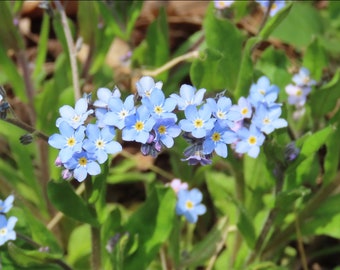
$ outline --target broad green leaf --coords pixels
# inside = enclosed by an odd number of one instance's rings
[[[254,248],[256,239],[256,234],[255,229],[252,218],[250,216],[246,210],[241,204],[237,203],[236,204],[238,207],[240,216],[238,221],[237,226],[248,246],[250,248]]]
[[[289,13],[292,7],[292,3],[288,3],[290,4],[285,5],[285,7],[280,10],[276,15],[270,18],[269,19],[266,23],[264,27],[263,27],[258,35],[259,37],[263,39],[267,39],[270,35],[278,26],[287,16]]]
[[[43,252],[39,250],[26,250],[19,247],[14,244],[15,243],[10,242],[9,244],[8,242],[8,248],[9,254],[11,257],[16,263],[17,264],[22,267],[27,267],[40,266],[44,265],[45,269],[49,269],[47,264],[55,263],[55,259],[56,260],[62,259],[60,254],[57,255],[46,252]]]
[[[76,194],[74,190],[71,186],[67,181],[57,182],[53,181],[49,181],[47,188],[49,198],[53,204],[58,210],[62,212],[67,216],[82,222],[88,223],[92,225],[97,226],[98,222],[95,217],[94,213],[90,210],[89,206]]]
[[[337,103],[337,101],[340,96],[340,90],[339,92],[340,84],[340,70],[337,70],[337,71],[331,81],[319,89],[315,90],[312,94],[310,98],[310,103],[312,111],[312,115],[315,117],[319,118],[332,111],[335,107]]]
[[[143,172],[126,172],[122,174],[110,174],[107,179],[107,183],[113,184],[118,183],[129,182],[142,181],[148,183],[152,182],[155,180],[156,176],[154,172],[149,172],[147,173]]]
[[[308,68],[311,73],[311,78],[316,79],[314,80],[319,81],[321,79],[323,74],[324,68],[328,66],[328,58],[324,47],[319,38],[316,37],[312,42],[307,48],[304,54],[302,66]]]
[[[282,23],[273,31],[271,36],[279,39],[286,43],[293,45],[300,49],[308,45],[312,41],[313,36],[318,35],[323,33],[323,25],[321,17],[317,10],[312,6],[310,2],[295,2],[292,7],[288,15]],[[292,36],[292,29],[294,29],[294,39]]]
[[[239,70],[241,65],[242,53],[242,44],[244,39],[241,33],[232,22],[215,16],[213,5],[210,5],[208,12],[203,25],[206,39],[207,49],[203,53],[200,59],[196,59],[193,63],[190,70],[190,77],[194,85],[199,88],[205,88],[209,91],[227,89],[233,92],[236,87]]]
[[[133,253],[125,258],[124,269],[128,270],[141,269],[147,269],[147,267],[151,261],[156,255],[160,247],[169,236],[172,229],[175,216],[175,205],[176,201],[175,194],[172,189],[161,187],[156,187],[151,193],[146,201],[130,218],[125,228],[131,237],[137,236],[139,240],[138,247]]]

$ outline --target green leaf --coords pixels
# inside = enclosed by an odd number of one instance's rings
[[[340,96],[340,91],[337,90],[340,88],[340,70],[337,70],[331,81],[319,89],[313,92],[310,99],[310,104],[312,111],[313,118],[314,117],[319,118],[332,111],[335,107],[337,103],[337,101]]]
[[[56,208],[67,216],[82,222],[88,223],[94,226],[98,226],[98,222],[95,217],[95,216],[86,203],[76,194],[74,190],[69,183],[63,180],[62,182],[49,181],[47,188],[48,196],[51,201]]]
[[[311,78],[316,79],[314,80],[319,81],[321,79],[323,74],[324,68],[328,66],[328,58],[324,47],[319,38],[316,37],[312,42],[307,48],[304,54],[302,66],[308,68],[311,74]]]
[[[255,245],[256,238],[256,234],[255,229],[252,218],[251,218],[246,210],[240,203],[236,202],[236,206],[238,207],[240,216],[238,221],[237,226],[247,244],[249,248],[253,249]]]
[[[271,36],[279,39],[286,43],[290,44],[297,47],[297,48],[301,49],[309,44],[314,36],[318,35],[323,33],[323,26],[322,19],[320,15],[316,9],[312,6],[310,2],[295,2],[292,7],[291,10],[286,18],[273,32]],[[292,36],[292,29],[294,29],[294,39]]]
[[[231,91],[235,90],[242,57],[242,44],[244,39],[241,33],[231,21],[215,17],[213,5],[210,5],[207,16],[204,21],[204,29],[206,40],[207,48],[203,55],[200,59],[196,59],[192,64],[190,71],[190,78],[195,86],[201,88],[206,88],[210,91],[220,89],[227,89]]]
[[[98,6],[98,2],[94,1],[81,1],[80,3],[79,1],[78,11],[77,15],[79,24],[79,31],[80,35],[83,39],[86,44],[93,45],[94,41],[95,41],[96,33],[98,30],[98,15],[99,11]]]
[[[8,244],[8,250],[9,254],[11,257],[15,262],[17,264],[22,267],[26,267],[39,266],[52,263],[57,259],[61,259],[61,255],[59,254],[57,255],[46,252],[43,252],[39,250],[26,250],[21,248],[17,246],[14,243],[10,242]]]
[[[292,7],[293,3],[288,3],[290,4],[285,5],[285,7],[280,10],[276,15],[270,18],[269,19],[266,23],[264,27],[263,27],[258,35],[259,37],[263,39],[267,39],[270,35],[278,26],[287,16],[289,13]]]
[[[176,201],[175,194],[172,189],[161,187],[156,187],[151,193],[146,201],[130,218],[126,226],[125,230],[129,233],[131,237],[137,236],[139,240],[138,248],[130,255],[125,258],[124,269],[128,270],[141,269],[147,269],[147,267],[151,261],[156,255],[160,247],[169,236],[172,229],[175,218],[175,205]]]

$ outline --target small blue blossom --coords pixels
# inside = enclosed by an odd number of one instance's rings
[[[215,8],[218,9],[224,9],[230,7],[234,2],[234,0],[225,1],[221,1],[215,0],[214,3]]]
[[[227,144],[229,144],[233,143],[237,140],[237,136],[234,132],[223,127],[219,124],[215,122],[215,126],[206,137],[203,143],[203,153],[206,154],[211,154],[215,150],[216,154],[222,157],[226,158],[228,154]]]
[[[184,150],[184,156],[186,157],[185,159],[181,159],[181,161],[188,161],[188,165],[198,165],[196,164],[204,165],[208,165],[212,163],[212,159],[211,161],[212,155],[210,154],[204,154],[203,149],[202,139],[196,140],[198,140]]]
[[[308,94],[311,92],[311,87],[307,86],[299,86],[291,84],[290,84],[285,87],[285,90],[288,95],[288,103],[297,107],[303,107],[307,99]]]
[[[231,110],[232,106],[232,104],[231,99],[223,96],[218,98],[217,103],[215,99],[211,98],[207,98],[207,103],[210,107],[212,111],[213,116],[217,119],[221,126],[225,126],[228,125],[229,127],[233,127],[237,121],[241,120],[243,118],[242,117],[241,113],[235,110]]]
[[[77,152],[73,154],[72,158],[65,163],[64,166],[68,169],[73,171],[73,174],[74,178],[80,182],[84,181],[87,175],[88,174],[94,176],[94,175],[98,175],[101,171],[99,164],[96,162],[96,158],[94,154],[86,152],[87,151],[80,151],[82,152]]]
[[[136,141],[141,143],[145,143],[147,142],[149,138],[149,134],[153,127],[156,122],[154,118],[150,117],[150,113],[146,106],[142,105],[137,109],[136,113],[125,118],[125,127],[122,132],[122,139],[126,141]]]
[[[108,154],[116,154],[122,150],[122,146],[118,142],[113,140],[115,136],[115,132],[113,127],[105,127],[100,130],[97,125],[92,124],[88,124],[86,130],[86,134],[88,139],[84,139],[83,148],[87,151],[95,154],[97,161],[101,164],[105,162],[108,158]]]
[[[77,102],[76,101],[75,108],[70,107],[72,106],[66,105],[62,106],[59,110],[61,117],[57,119],[56,124],[57,128],[62,122],[66,122],[75,129],[84,124],[89,115],[93,113],[92,109],[88,110],[88,102],[86,98],[81,98]]]
[[[257,107],[256,112],[252,120],[252,123],[256,125],[260,130],[266,134],[270,134],[272,132],[276,129],[280,128],[288,126],[287,125],[287,121],[284,119],[278,117],[280,117],[282,112],[281,107],[280,105],[272,105],[270,108],[263,103]]]
[[[137,91],[139,96],[143,98],[144,97],[146,96],[149,97],[154,89],[162,89],[163,84],[164,83],[160,82],[155,83],[154,79],[149,76],[143,76],[136,84]]]
[[[68,160],[72,157],[73,153],[76,152],[81,151],[83,140],[85,136],[85,126],[80,126],[75,130],[66,122],[61,122],[59,126],[60,134],[54,134],[50,136],[48,142],[51,146],[55,148],[60,149],[59,156],[62,163],[66,162]]]
[[[310,76],[310,72],[307,68],[301,67],[298,74],[295,74],[292,79],[294,83],[298,86],[303,87],[310,87],[316,84],[316,81],[311,78]]]
[[[180,96],[176,94],[171,94],[170,97],[174,98],[177,102],[178,109],[180,110],[184,110],[190,105],[194,105],[198,106],[202,104],[203,98],[206,91],[206,89],[199,89],[196,93],[196,88],[190,85],[184,84],[180,87]]]
[[[285,0],[276,0],[278,1],[273,1],[273,3],[270,10],[270,16],[273,16],[280,10],[285,6]],[[256,0],[256,2],[260,4],[263,8],[267,9],[269,7],[270,1],[271,0]]]
[[[174,142],[173,138],[178,137],[181,132],[181,128],[177,125],[175,124],[175,120],[172,118],[168,118],[164,119],[158,119],[156,123],[153,128],[153,131],[154,129],[156,135],[154,139],[156,143],[160,142],[166,146],[167,148],[171,148],[174,144]]]
[[[243,97],[240,97],[237,105],[233,105],[231,108],[231,110],[239,112],[241,115],[241,119],[251,118],[253,109],[250,103],[247,98]]]
[[[176,100],[173,98],[167,98],[166,100],[163,91],[158,89],[154,89],[148,98],[147,96],[146,96],[142,98],[141,102],[148,108],[152,116],[156,118],[172,118],[176,120],[177,122],[177,118],[176,114],[172,113],[172,112],[175,108],[177,104]]]
[[[14,227],[18,219],[15,217],[10,217],[7,221],[7,219],[4,215],[0,215],[0,246],[4,244],[6,242],[10,240],[15,240],[16,238],[16,232],[14,231]]]
[[[112,91],[107,88],[99,88],[97,92],[97,97],[98,99],[92,104],[96,107],[102,108],[106,108],[108,107],[109,99],[112,97],[116,98],[120,98],[121,96],[121,94],[118,88],[116,88]]]
[[[252,105],[256,108],[259,102],[264,102],[268,104],[273,104],[278,97],[279,89],[276,85],[271,85],[269,79],[265,76],[261,76],[258,80],[256,84],[252,84],[250,90],[249,100]]]
[[[4,201],[0,200],[0,214],[2,214],[6,213],[11,209],[13,205],[14,197],[13,195],[9,195]]]
[[[111,98],[109,101],[109,105],[108,103],[109,110],[104,117],[103,122],[107,125],[114,126],[122,130],[125,126],[125,121],[126,117],[135,113],[134,96],[130,95],[125,99],[124,103],[120,98]]]
[[[265,137],[261,131],[253,124],[252,123],[249,128],[243,127],[239,130],[237,132],[238,137],[240,140],[236,142],[236,147],[235,149],[236,153],[242,154],[246,153],[251,157],[256,158],[259,154],[260,150],[260,146],[264,143]]]
[[[185,217],[189,223],[196,223],[199,215],[203,215],[206,211],[206,207],[201,202],[203,197],[201,192],[196,188],[195,188],[191,190],[187,190],[183,189],[181,190],[177,193],[178,199],[176,206],[176,214],[185,216]]]
[[[210,105],[204,104],[199,110],[194,106],[193,105],[187,106],[184,112],[186,117],[186,119],[182,119],[179,123],[180,126],[183,131],[192,133],[193,137],[197,138],[201,138],[205,137],[210,130],[214,127],[214,123],[217,119],[211,118],[211,110],[209,106]]]

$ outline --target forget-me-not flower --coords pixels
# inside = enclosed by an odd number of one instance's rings
[[[276,85],[272,85],[269,79],[265,76],[263,76],[258,79],[257,83],[252,84],[250,90],[250,94],[248,98],[249,102],[256,108],[259,102],[264,102],[268,104],[271,104],[275,102],[275,101],[278,97],[279,89]]]
[[[237,132],[237,136],[238,134],[239,141],[236,142],[236,147],[235,149],[236,153],[242,154],[246,153],[251,157],[256,158],[259,154],[260,150],[260,146],[264,143],[265,137],[261,131],[253,124],[251,124],[249,128],[243,127],[239,130]]]
[[[301,67],[298,73],[294,75],[292,79],[294,83],[298,86],[303,87],[310,87],[316,84],[316,81],[310,77],[310,72],[307,68],[303,67]]]
[[[199,215],[203,215],[206,211],[206,207],[201,202],[203,197],[201,192],[196,188],[195,188],[191,190],[187,190],[183,189],[181,190],[177,193],[178,199],[176,206],[176,211],[177,215],[183,215],[187,219],[189,223],[196,223]]]
[[[157,119],[153,129],[155,132],[155,136],[156,134],[154,141],[157,143],[161,142],[164,145],[168,148],[170,148],[174,145],[174,141],[173,138],[178,137],[181,132],[181,128],[177,125],[176,124],[174,119],[172,118],[167,118],[163,119]]]
[[[115,132],[113,127],[105,127],[100,130],[97,125],[91,124],[87,124],[86,131],[87,139],[84,140],[83,147],[86,151],[90,152],[95,154],[97,161],[101,164],[105,162],[108,158],[108,154],[116,154],[122,150],[122,146],[118,142],[113,140],[115,136]]]
[[[204,94],[207,90],[203,88],[196,91],[196,88],[190,85],[184,84],[180,87],[180,95],[176,94],[171,94],[170,97],[174,98],[177,102],[178,109],[180,110],[184,110],[190,105],[197,105],[195,106],[201,105],[203,100]]]
[[[13,195],[9,195],[4,201],[0,200],[0,214],[6,213],[11,209],[13,205],[14,197]]]
[[[282,118],[278,118],[280,117],[282,112],[281,107],[279,104],[268,107],[263,103],[262,103],[257,107],[256,112],[252,120],[252,123],[256,125],[260,130],[266,134],[270,134],[272,132],[276,129],[280,128],[288,126],[287,125],[287,121]]]
[[[285,0],[278,0],[273,2],[271,6],[270,12],[270,16],[273,16],[280,10],[285,6]],[[263,8],[267,9],[268,8],[270,4],[270,0],[256,0],[256,2],[260,4]]]
[[[234,2],[234,0],[225,1],[221,1],[215,0],[214,3],[215,8],[218,9],[222,9],[230,7]]]
[[[299,86],[291,84],[290,84],[285,87],[285,90],[288,95],[288,103],[297,107],[303,107],[307,99],[308,94],[311,92],[311,87],[307,86]]]
[[[57,119],[56,124],[57,128],[62,122],[66,122],[75,129],[84,124],[89,115],[93,113],[92,109],[88,110],[88,102],[86,98],[80,98],[76,103],[74,108],[70,107],[72,106],[66,105],[62,106],[59,110],[61,117]]]
[[[180,190],[187,190],[188,188],[188,183],[184,182],[181,182],[181,180],[177,178],[174,178],[171,182],[166,185],[172,188],[177,195]]]
[[[136,113],[125,118],[125,127],[122,132],[122,139],[126,141],[136,141],[141,143],[145,143],[147,142],[149,138],[149,134],[153,127],[156,122],[154,118],[150,117],[150,113],[146,106],[142,105],[136,110]]]
[[[125,121],[126,117],[135,113],[134,96],[130,95],[125,99],[124,103],[120,98],[110,98],[108,105],[109,110],[104,117],[103,122],[107,125],[115,126],[116,127],[122,130],[125,126]]]
[[[14,227],[18,219],[15,217],[10,217],[7,221],[7,219],[4,215],[0,215],[0,246],[4,244],[6,242],[10,240],[15,240],[16,238],[16,232],[14,231]]]
[[[99,164],[96,162],[96,158],[95,155],[86,151],[80,151],[82,152],[77,152],[73,154],[72,158],[65,163],[64,165],[67,169],[72,170],[73,170],[73,174],[74,178],[80,182],[84,181],[87,175],[88,174],[94,176],[94,175],[98,175],[101,171]]]
[[[152,116],[156,118],[173,118],[177,122],[177,118],[176,114],[172,113],[172,112],[175,108],[177,104],[176,100],[173,98],[165,98],[163,91],[156,88],[151,92],[150,96],[146,96],[142,98],[141,102],[148,108]]]
[[[211,154],[214,150],[217,155],[226,158],[228,154],[227,144],[231,144],[237,140],[237,136],[233,131],[229,130],[217,123],[215,123],[215,126],[209,133],[206,137],[203,143],[203,153],[206,154]]]
[[[154,89],[162,89],[163,84],[164,83],[160,82],[155,83],[154,79],[152,77],[148,76],[143,76],[136,84],[137,91],[139,96],[143,98],[144,97],[146,96],[149,97]]]
[[[101,108],[107,108],[109,101],[110,97],[119,98],[121,97],[121,94],[118,88],[115,88],[112,92],[110,89],[106,88],[99,88],[97,92],[97,97],[98,99],[92,104],[96,107]]]
[[[60,149],[59,156],[62,163],[66,162],[68,160],[72,157],[73,153],[76,152],[81,151],[82,147],[83,140],[85,136],[85,126],[80,126],[75,130],[66,122],[61,122],[59,126],[60,134],[54,134],[50,136],[48,142],[51,146],[55,148]]]
[[[205,137],[210,130],[214,127],[214,123],[216,120],[215,118],[211,118],[211,110],[209,105],[205,104],[198,110],[194,105],[187,106],[184,112],[186,117],[186,119],[184,119],[180,120],[179,124],[182,130],[186,132],[191,132],[194,138],[201,138]]]

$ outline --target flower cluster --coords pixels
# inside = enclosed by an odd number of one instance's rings
[[[4,201],[0,200],[0,246],[4,244],[6,242],[10,240],[15,240],[16,238],[16,232],[14,231],[14,227],[17,221],[17,218],[12,216],[7,219],[6,215],[5,214],[11,209],[13,205],[14,197],[13,195],[9,195]]]
[[[285,6],[285,0],[269,1],[271,0],[256,0],[256,2],[260,4],[265,10],[270,6],[270,2],[274,2],[271,5],[269,13],[270,16],[273,16],[280,10]]]
[[[169,185],[175,192],[177,196],[176,214],[181,216],[185,216],[185,217],[189,223],[196,223],[199,215],[203,215],[206,211],[206,207],[201,203],[203,196],[201,192],[196,188],[188,190],[188,184],[179,180],[181,179],[173,179]]]
[[[106,88],[100,88],[97,92],[98,99],[90,105],[94,109],[89,109],[89,100],[85,97],[78,100],[74,108],[67,105],[60,108],[61,117],[57,119],[56,124],[61,134],[53,134],[49,139],[49,144],[60,150],[56,164],[65,168],[62,174],[65,179],[72,176],[79,181],[83,181],[87,175],[96,175],[100,173],[100,165],[108,159],[108,154],[115,154],[121,151],[122,147],[115,139],[116,129],[121,130],[121,137],[123,141],[134,141],[141,144],[141,152],[145,155],[157,156],[163,149],[173,147],[175,138],[181,134],[190,144],[184,151],[185,160],[191,165],[200,164],[204,165],[210,164],[212,155],[216,154],[225,158],[228,154],[228,144],[233,145],[236,152],[240,154],[246,153],[255,158],[259,153],[259,148],[265,140],[265,135],[287,125],[286,121],[280,118],[281,112],[281,104],[275,103],[279,91],[278,87],[270,84],[269,79],[263,76],[256,83],[251,86],[249,98],[240,97],[237,105],[233,105],[231,99],[219,93],[215,98],[204,99],[205,89],[197,89],[187,84],[182,85],[178,94],[173,93],[168,98],[164,95],[161,82],[155,82],[151,77],[145,76],[136,83],[137,95],[129,95],[123,100],[118,89],[111,91]],[[177,114],[182,111],[185,115],[185,119],[178,119]]]
[[[305,105],[307,98],[307,97],[311,91],[311,87],[315,85],[316,81],[311,78],[309,70],[306,68],[302,67],[297,74],[294,74],[292,79],[294,84],[290,84],[286,86],[285,90],[288,95],[288,103],[295,106],[296,111],[292,114],[294,119],[299,119],[305,112]]]

